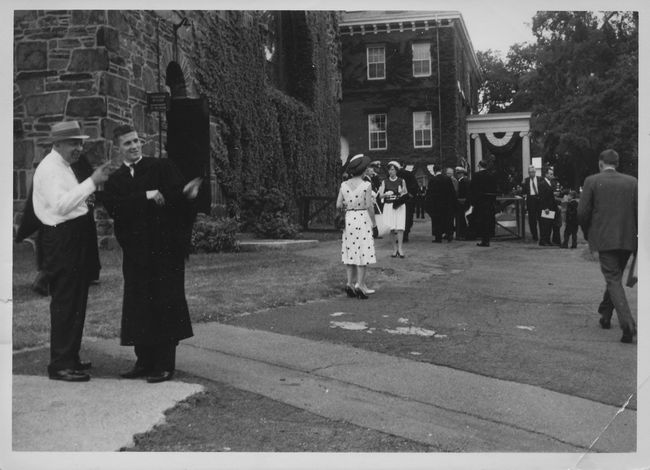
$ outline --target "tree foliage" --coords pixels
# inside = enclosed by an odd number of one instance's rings
[[[615,148],[621,156],[620,170],[636,176],[638,168],[638,16],[635,12],[542,11],[533,16],[532,29],[536,42],[531,44],[517,44],[511,47],[505,60],[490,51],[478,54],[485,78],[481,103],[483,111],[494,112],[532,111],[533,153],[543,157],[544,163],[556,165],[556,172],[565,186],[578,187],[586,176],[597,171],[597,156],[605,148]]]

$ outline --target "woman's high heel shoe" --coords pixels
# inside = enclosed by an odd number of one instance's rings
[[[357,298],[362,299],[367,299],[369,298],[367,294],[358,286],[355,286],[355,290]]]
[[[355,289],[351,286],[346,284],[345,291],[348,297],[353,298],[357,296]]]

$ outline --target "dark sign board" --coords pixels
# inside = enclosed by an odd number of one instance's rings
[[[168,92],[156,92],[152,93],[147,93],[147,112],[166,112],[168,108],[169,96]]]

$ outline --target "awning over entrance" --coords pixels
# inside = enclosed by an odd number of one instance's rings
[[[483,149],[481,135],[493,146],[498,147],[508,145],[514,137],[522,140],[521,174],[526,175],[528,167],[531,163],[530,144],[530,120],[532,113],[508,113],[477,115],[467,116],[467,159],[474,171],[478,163],[483,157]],[[470,140],[473,140],[473,147]]]

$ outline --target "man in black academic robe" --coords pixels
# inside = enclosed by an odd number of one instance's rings
[[[495,222],[494,217],[494,206],[496,201],[497,183],[495,176],[487,170],[487,161],[479,161],[479,171],[475,173],[470,183],[470,203],[473,208],[473,214],[476,227],[477,236],[482,240],[476,246],[486,247],[490,246],[490,238],[494,231]]]
[[[457,195],[451,178],[441,172],[441,168],[436,164],[434,167],[434,176],[430,178],[425,197],[425,207],[427,212],[431,218],[433,242],[441,244],[443,235],[450,243],[453,239],[453,225],[454,213],[457,202]]]
[[[200,183],[199,177],[184,186],[182,176],[171,160],[160,158],[142,158],[140,138],[132,127],[124,125],[115,129],[114,140],[125,163],[107,180],[104,189],[104,205],[114,220],[115,235],[123,250],[124,295],[121,328],[121,345],[134,345],[137,360],[134,368],[122,374],[124,378],[146,377],[149,383],[161,382],[172,378],[175,366],[175,352],[178,341],[193,335],[184,289],[185,238],[187,224],[191,222],[190,201],[196,197]]]

